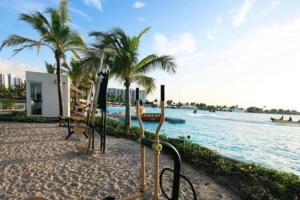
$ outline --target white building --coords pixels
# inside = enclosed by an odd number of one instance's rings
[[[26,71],[26,104],[27,116],[33,116],[54,117],[58,117],[59,115],[58,93],[57,88],[57,83],[56,74],[52,74],[35,72]],[[70,81],[67,75],[62,75],[61,80],[62,84],[63,104],[64,111],[63,116],[65,117],[70,116]]]
[[[7,88],[15,88],[15,86],[20,84],[24,82],[24,80],[22,78],[18,77],[13,74],[8,74],[0,73],[0,85],[4,85]]]
[[[123,102],[125,99],[125,89],[113,88],[108,88],[108,97],[115,98],[115,99],[120,98]],[[131,89],[130,90],[130,98],[131,102],[134,102],[136,97],[136,95],[135,90]],[[141,100],[145,100],[146,97],[145,92],[144,90],[140,90],[140,98]]]
[[[7,74],[1,73],[0,74],[0,85],[2,85],[6,88],[8,88],[8,81]]]
[[[18,77],[13,74],[7,74],[8,80],[8,87],[11,88],[15,88],[16,85],[19,85],[25,81],[21,78],[19,77]]]

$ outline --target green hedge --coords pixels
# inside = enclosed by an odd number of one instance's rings
[[[181,155],[183,161],[190,164],[195,167],[204,170],[209,174],[218,180],[232,187],[238,193],[241,198],[246,200],[255,199],[263,200],[263,199],[294,200],[300,200],[300,178],[292,173],[288,173],[266,168],[255,164],[246,163],[226,158],[211,150],[194,143],[184,138],[170,138],[165,135],[161,135],[160,139],[170,143],[175,146]],[[110,135],[130,139],[135,141],[139,138],[140,130],[136,127],[131,128],[129,132],[127,133],[123,123],[115,120],[107,119],[107,133]],[[57,122],[57,118],[27,117],[21,114],[17,114],[13,115],[0,115],[0,121],[28,122],[39,123],[48,123]],[[154,138],[154,134],[146,131],[145,134],[148,138]]]
[[[14,112],[14,113],[7,115],[0,115],[0,121],[14,122],[18,122],[35,123],[53,123],[58,121],[58,118],[54,118],[44,117],[33,116],[27,117],[24,113]]]
[[[230,184],[242,199],[269,199],[292,200],[296,200],[300,198],[300,177],[290,173],[282,172],[257,165],[256,164],[246,163],[224,157],[214,151],[194,143],[184,138],[171,138],[161,134],[160,140],[171,143],[179,152],[183,161],[190,164],[195,167],[204,170],[211,175],[229,186]],[[140,130],[136,127],[131,128],[129,133],[127,133],[122,122],[112,120],[108,120],[107,125],[107,133],[114,136],[121,137],[133,140],[137,140],[139,138]],[[146,131],[145,134],[148,138],[154,138],[154,134]]]

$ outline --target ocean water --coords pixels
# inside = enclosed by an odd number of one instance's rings
[[[272,168],[300,175],[300,125],[295,125],[279,124],[271,122],[270,117],[280,118],[282,115],[266,114],[219,112],[212,113],[198,110],[197,114],[193,114],[193,110],[183,109],[165,109],[165,115],[169,117],[181,118],[186,120],[186,124],[172,124],[165,122],[161,130],[162,133],[172,137],[187,136],[191,136],[191,140],[196,143],[214,150],[225,156],[239,160],[251,162]],[[146,130],[154,132],[158,123],[145,122],[144,125]],[[109,107],[109,112],[123,112],[126,110],[122,107]],[[146,108],[146,112],[159,112],[159,108]],[[300,116],[292,116],[294,120],[300,120]],[[133,120],[133,125],[138,125],[137,121]],[[131,112],[134,113],[134,107]],[[285,116],[287,119],[289,116]]]

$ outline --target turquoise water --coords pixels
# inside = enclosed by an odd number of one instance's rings
[[[173,117],[182,118],[186,120],[186,124],[176,124],[164,123],[161,132],[172,137],[185,136],[189,135],[194,142],[214,150],[225,156],[249,162],[257,163],[268,167],[294,173],[300,176],[300,125],[291,125],[277,124],[270,121],[270,117],[279,117],[281,115],[265,114],[218,112],[212,113],[205,111],[199,111],[194,115],[192,110],[182,109],[166,109],[166,116]],[[156,128],[157,123],[144,123],[145,129],[154,132]],[[109,112],[124,112],[124,108],[120,107],[110,107]],[[147,108],[146,112],[159,112],[158,108]],[[300,116],[293,116],[293,120],[299,120]],[[138,125],[137,121],[133,120],[133,125]],[[134,108],[131,110],[134,112]]]

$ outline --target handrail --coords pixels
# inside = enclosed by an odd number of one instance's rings
[[[163,187],[162,181],[163,175],[165,171],[169,171],[174,173],[174,170],[170,168],[165,168],[161,171],[160,178],[160,187],[163,194],[168,200],[173,200],[173,198],[168,197],[168,196],[164,190]],[[181,174],[180,173],[180,178],[184,178],[182,179],[186,180],[190,187],[192,191],[193,195],[194,198],[192,199],[197,200],[197,194],[195,188],[190,180],[185,176]]]

